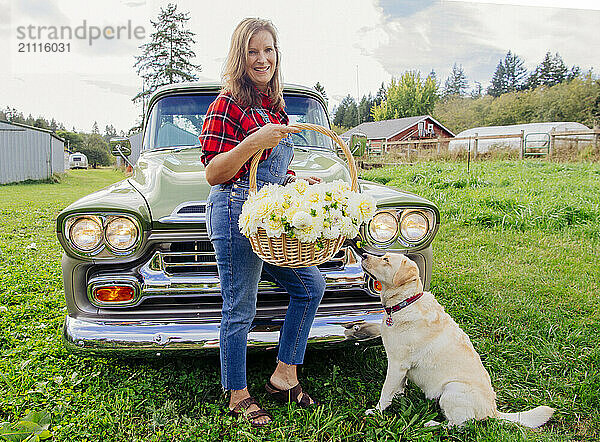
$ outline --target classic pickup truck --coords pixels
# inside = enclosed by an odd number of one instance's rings
[[[162,87],[150,99],[145,120],[142,151],[130,177],[84,197],[64,209],[57,218],[57,236],[63,248],[62,267],[67,310],[63,333],[66,348],[76,352],[98,354],[150,355],[209,351],[218,347],[221,302],[219,281],[213,249],[207,236],[205,222],[205,203],[209,190],[200,156],[199,135],[206,110],[220,91],[217,83],[182,83]],[[429,285],[432,263],[432,241],[439,227],[439,211],[433,203],[416,195],[360,179],[360,191],[369,193],[377,200],[377,213],[370,222],[362,227],[359,237],[349,240],[332,260],[319,266],[326,280],[327,288],[310,333],[309,345],[334,345],[342,343],[376,342],[383,313],[379,297],[380,285],[361,270],[361,252],[396,252],[406,254],[419,265],[425,289]],[[294,135],[294,158],[290,167],[299,177],[313,175],[328,181],[339,179],[350,180],[346,162],[338,156],[331,139],[315,131],[304,131]],[[259,286],[256,316],[248,338],[249,347],[267,348],[276,346],[288,299],[282,288],[265,274]],[[285,85],[284,96],[290,122],[312,123],[330,127],[325,100],[316,90],[296,85]],[[128,154],[132,148],[126,138],[113,141],[115,153]]]

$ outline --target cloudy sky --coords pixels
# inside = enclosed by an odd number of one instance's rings
[[[444,0],[260,0],[197,0],[176,1],[180,10],[190,12],[189,29],[196,33],[196,63],[201,65],[200,80],[218,80],[233,28],[243,18],[250,16],[270,18],[279,30],[284,81],[312,86],[318,81],[324,86],[333,107],[347,94],[355,96],[376,92],[380,85],[408,70],[419,70],[424,76],[433,69],[443,84],[454,63],[461,64],[472,86],[476,80],[486,88],[499,60],[510,50],[520,56],[529,70],[539,64],[547,51],[559,52],[568,66],[577,65],[586,71],[592,68],[597,75],[600,69],[600,2],[596,0],[474,0],[466,1]],[[56,119],[71,129],[89,131],[96,120],[102,130],[108,123],[126,131],[136,123],[141,109],[130,100],[142,87],[133,67],[140,45],[147,41],[152,29],[150,22],[168,2],[151,0],[0,0],[0,108],[13,107],[24,113]],[[51,27],[69,27],[81,36],[85,28],[86,39],[58,40],[50,34]],[[68,52],[38,52],[39,43],[56,42],[70,43]],[[108,36],[89,40],[95,27]],[[118,26],[125,26],[119,34],[115,34]]]

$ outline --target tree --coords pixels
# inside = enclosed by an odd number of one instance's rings
[[[383,82],[382,83],[375,97],[375,104],[378,105],[383,101],[386,99],[386,89]]]
[[[144,85],[143,90],[133,98],[134,103],[149,97],[159,86],[184,81],[193,81],[197,79],[196,72],[201,71],[201,66],[193,64],[191,60],[196,56],[190,45],[195,44],[194,33],[185,29],[186,23],[190,18],[188,13],[177,12],[177,5],[169,3],[165,9],[161,8],[157,21],[150,21],[156,31],[150,35],[151,41],[141,46],[142,56],[136,56],[136,62],[133,66],[137,68],[137,73],[142,77]]]
[[[443,97],[454,96],[464,96],[468,88],[468,83],[467,78],[461,65],[457,65],[456,62],[453,66],[451,74],[446,80],[443,91]],[[430,78],[433,78],[435,80],[435,72],[433,77],[430,73]]]
[[[527,72],[524,66],[524,63],[517,54],[513,54],[509,50],[504,60],[504,72],[506,80],[505,84],[508,91],[522,90],[524,86],[524,80]]]
[[[92,128],[92,133],[95,134],[99,134],[99,127],[97,121],[94,121]]]
[[[348,128],[356,126],[358,123],[358,112],[357,105],[355,100],[352,96],[348,94],[341,102],[339,106],[337,107],[333,121],[336,126],[346,127]]]
[[[104,140],[100,134],[93,133],[91,134],[82,134],[82,143],[78,149],[81,153],[85,154],[88,159],[88,163],[95,168],[98,166],[107,166],[111,164],[111,157],[108,151],[108,145]]]
[[[471,98],[472,98],[476,99],[481,97],[482,95],[482,86],[480,82],[476,81],[475,80],[473,89],[470,94]]]
[[[318,81],[313,88],[322,95],[326,102],[327,104],[328,102],[328,98],[324,88]]]
[[[581,75],[581,71],[579,67],[573,66],[570,71],[566,66],[561,56],[557,52],[554,56],[549,52],[547,52],[543,60],[532,73],[527,80],[527,88],[533,89],[539,86],[552,87],[565,81],[569,81]]]
[[[429,75],[422,81],[419,71],[407,71],[397,80],[393,77],[386,91],[386,99],[379,104],[374,106],[372,113],[375,121],[422,115],[431,113],[438,98],[438,92],[435,80]]]
[[[112,124],[108,125],[106,125],[105,130],[103,137],[106,142],[109,142],[111,138],[115,137],[118,135],[116,130]]]
[[[84,142],[83,135],[74,131],[57,130],[57,135],[62,138],[66,141],[67,148],[73,153],[80,150]]]
[[[368,96],[363,96],[358,106],[358,124],[365,122],[373,122],[372,109],[375,104],[375,99],[370,92]]]
[[[509,50],[504,59],[499,61],[495,72],[491,81],[491,85],[487,90],[488,94],[494,97],[498,97],[505,93],[524,89],[526,86],[525,80],[526,74],[526,70],[523,62],[518,55],[514,54]]]

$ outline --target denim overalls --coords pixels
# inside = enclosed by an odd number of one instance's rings
[[[247,336],[256,312],[256,303],[259,280],[263,269],[289,293],[290,299],[284,322],[280,330],[278,359],[284,363],[297,365],[302,363],[311,326],[325,289],[324,278],[316,266],[294,269],[275,266],[264,262],[253,252],[249,240],[240,233],[238,222],[242,206],[248,195],[249,183],[247,174],[232,184],[223,184],[212,186],[207,203],[206,220],[208,234],[215,250],[223,302],[220,337],[221,382],[225,390],[240,390],[246,387],[246,356]],[[283,184],[293,155],[293,145],[289,134],[272,151],[267,159],[258,164],[257,181],[259,190],[265,183]],[[269,122],[269,117],[263,109],[257,109],[265,124]]]

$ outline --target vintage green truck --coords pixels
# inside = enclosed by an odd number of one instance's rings
[[[142,151],[130,177],[84,197],[64,209],[57,218],[57,236],[63,248],[62,267],[67,310],[63,333],[66,348],[76,352],[98,354],[149,355],[196,352],[218,349],[221,302],[219,280],[212,246],[207,236],[205,224],[205,202],[210,188],[205,179],[198,138],[206,110],[219,92],[221,85],[214,83],[181,83],[160,88],[150,100],[145,120]],[[308,345],[371,342],[376,342],[383,313],[378,293],[379,287],[361,268],[361,252],[403,252],[419,265],[425,289],[429,284],[432,266],[432,241],[439,227],[439,210],[433,203],[416,195],[360,179],[360,191],[370,193],[377,201],[378,212],[369,224],[361,228],[360,237],[349,241],[332,260],[319,266],[327,282],[327,288],[311,331]],[[299,176],[317,176],[325,180],[350,179],[346,163],[337,154],[331,139],[313,131],[304,131],[294,135],[295,154],[291,167]],[[265,275],[259,286],[256,317],[248,338],[249,347],[267,348],[276,346],[288,299],[285,292]],[[285,85],[284,96],[290,122],[304,122],[330,127],[325,100],[316,90],[296,85]],[[127,138],[114,141],[116,151],[128,153]]]

